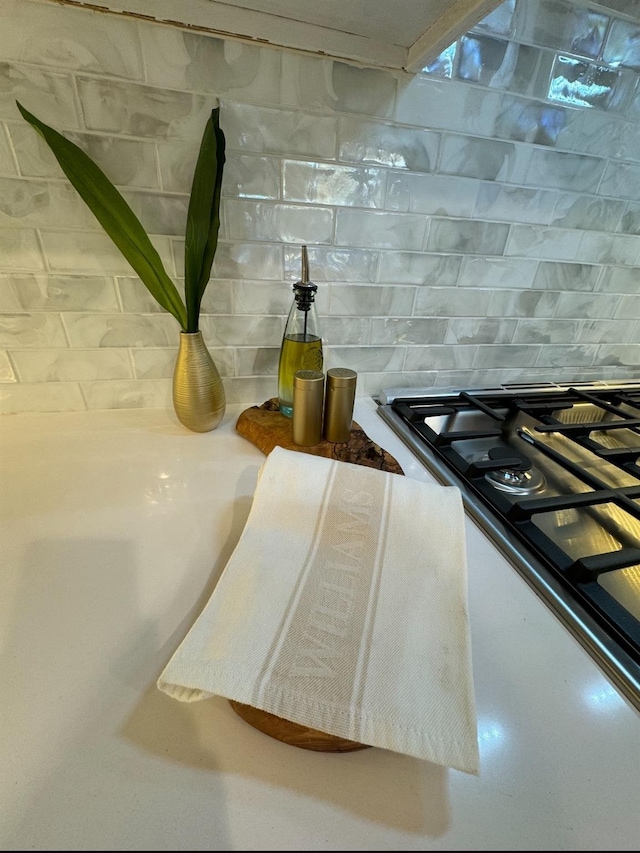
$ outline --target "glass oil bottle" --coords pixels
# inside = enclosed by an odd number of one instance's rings
[[[323,348],[315,302],[315,296],[318,286],[309,280],[307,246],[302,246],[302,270],[301,279],[293,284],[294,299],[286,323],[280,353],[278,376],[278,386],[279,408],[282,414],[288,417],[293,415],[294,374],[300,370],[308,370],[323,371]]]

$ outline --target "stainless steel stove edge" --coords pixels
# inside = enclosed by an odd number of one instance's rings
[[[560,583],[541,566],[529,552],[524,551],[521,543],[516,541],[504,526],[488,512],[480,500],[466,490],[464,485],[397,417],[390,405],[380,404],[377,409],[379,415],[440,482],[446,485],[454,485],[460,488],[467,513],[483,532],[487,534],[531,588],[540,596],[575,638],[599,665],[603,672],[631,705],[640,713],[640,666],[613,641],[601,631],[597,624],[578,602],[569,598]],[[597,386],[589,383],[594,388],[612,388],[614,384]],[[507,393],[513,394],[513,385]],[[630,387],[628,382],[620,387]],[[567,388],[576,386],[567,383]],[[554,390],[562,386],[555,385]],[[437,389],[438,395],[443,390]],[[452,395],[460,392],[451,391]]]

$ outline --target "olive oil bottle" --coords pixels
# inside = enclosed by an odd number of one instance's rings
[[[308,370],[323,371],[323,349],[315,302],[315,296],[318,286],[309,280],[307,246],[302,246],[302,271],[301,280],[293,283],[294,300],[288,315],[281,346],[278,375],[279,410],[287,417],[293,417],[293,394],[294,376],[297,370]]]

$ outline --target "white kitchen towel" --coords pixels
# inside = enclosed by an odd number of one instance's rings
[[[477,775],[479,767],[468,611],[464,514],[460,492],[456,487],[428,484],[409,477],[276,447],[270,452],[260,472],[249,517],[237,545],[209,601],[161,674],[157,687],[176,699],[189,702],[218,695],[264,710],[294,722],[367,745],[381,747]]]

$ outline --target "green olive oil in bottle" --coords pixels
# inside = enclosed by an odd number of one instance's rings
[[[323,371],[323,349],[315,302],[315,296],[318,286],[309,280],[307,246],[302,246],[302,271],[301,280],[293,284],[294,299],[286,323],[281,348],[278,375],[279,410],[286,416],[291,418],[293,413],[293,380],[297,370],[310,370]]]

